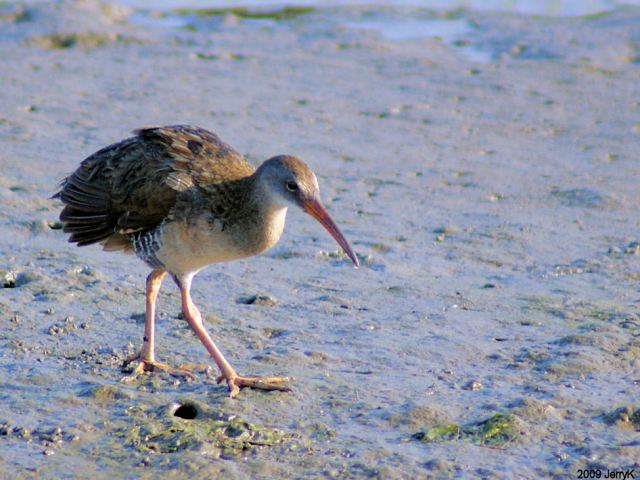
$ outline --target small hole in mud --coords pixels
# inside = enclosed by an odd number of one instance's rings
[[[181,418],[190,420],[196,418],[198,414],[198,410],[195,406],[187,404],[188,405],[182,405],[177,408],[174,412],[174,416]]]

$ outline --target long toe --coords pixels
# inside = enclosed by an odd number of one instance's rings
[[[229,387],[230,397],[233,398],[238,394],[241,388],[251,388],[272,391],[270,390],[287,391],[291,391],[291,379],[288,377],[245,377],[237,376],[231,379],[230,380],[222,376],[218,377],[218,383],[220,383],[225,379]]]
[[[172,367],[166,364],[161,363],[157,362],[154,362],[149,365],[152,368],[148,371],[156,372],[154,371],[162,371],[167,373],[172,376],[181,378],[185,378],[187,380],[195,380],[196,376],[192,372],[196,369],[192,369],[193,365],[187,365],[179,367]]]
[[[237,377],[236,382],[241,387],[247,387],[265,390],[271,390],[290,391],[291,387],[290,385],[291,381],[289,377],[271,377],[267,378],[257,377]]]
[[[202,370],[202,366],[198,365],[189,365],[182,367],[172,367],[166,364],[154,361],[150,361],[140,360],[131,374],[122,378],[120,382],[127,383],[131,383],[136,380],[142,375],[148,372],[165,372],[172,376],[186,379],[187,380],[195,380],[196,376],[191,372],[195,371]]]

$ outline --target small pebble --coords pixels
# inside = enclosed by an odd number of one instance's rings
[[[465,384],[463,388],[463,389],[473,391],[478,391],[482,389],[484,385],[480,382],[476,380],[472,380]]]
[[[263,306],[268,307],[272,307],[277,305],[277,300],[274,298],[267,295],[250,295],[237,298],[237,303],[241,304]]]

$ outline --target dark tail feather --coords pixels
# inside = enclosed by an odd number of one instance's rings
[[[103,229],[103,230],[88,232],[73,232],[69,238],[69,242],[73,243],[77,243],[78,246],[83,246],[92,244],[97,243],[106,239],[114,233],[111,229]]]
[[[77,209],[81,209],[84,211],[104,211],[109,209],[109,201],[107,197],[86,192],[73,188],[67,188],[60,192],[59,198],[65,203]]]
[[[107,220],[108,216],[104,213],[92,215],[88,212],[78,211],[74,209],[67,207],[62,211],[60,216],[60,220],[69,223],[79,223],[98,222]]]
[[[107,229],[108,227],[107,223],[87,224],[75,224],[65,223],[63,227],[63,232],[67,233],[88,234],[92,232],[100,232]]]

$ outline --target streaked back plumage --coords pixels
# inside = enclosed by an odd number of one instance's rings
[[[77,170],[63,181],[61,190],[54,196],[61,199],[65,205],[60,217],[65,232],[71,234],[68,240],[81,246],[101,242],[107,250],[132,250],[130,235],[153,229],[169,217],[178,197],[193,190],[215,188],[223,192],[227,183],[233,183],[250,176],[256,170],[242,156],[209,131],[195,127],[178,125],[158,128],[147,128],[135,131],[136,136],[108,146],[85,159]]]

